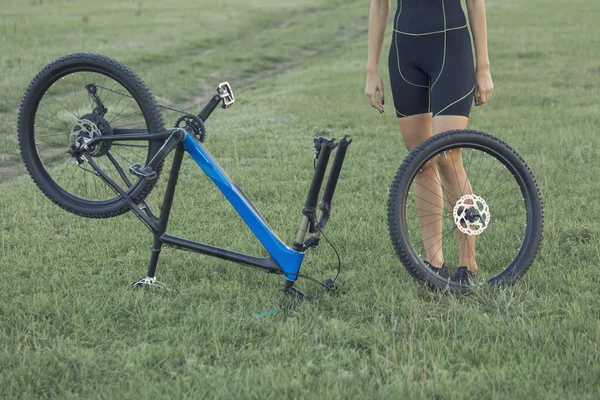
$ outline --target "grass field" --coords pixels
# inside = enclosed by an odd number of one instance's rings
[[[413,281],[395,256],[387,233],[386,204],[390,182],[406,154],[390,104],[383,116],[371,109],[364,97],[368,1],[349,0],[247,1],[42,1],[0,0],[0,270],[0,397],[5,398],[452,398],[600,398],[600,247],[598,185],[600,173],[600,34],[597,4],[594,0],[488,0],[489,44],[496,92],[490,104],[473,110],[470,127],[497,135],[521,152],[538,179],[546,207],[544,246],[530,272],[514,287],[496,290],[482,289],[465,296],[433,293]],[[128,283],[144,276],[152,237],[132,215],[106,220],[89,220],[70,215],[48,201],[25,174],[17,151],[16,122],[19,102],[30,80],[45,64],[62,55],[76,51],[97,52],[119,59],[139,73],[161,103],[198,110],[218,82],[228,79],[235,88],[238,101],[231,110],[218,110],[208,122],[207,147],[285,241],[292,242],[312,170],[312,136],[324,131],[335,137],[349,132],[354,138],[338,188],[328,232],[342,254],[344,286],[341,292],[259,320],[257,314],[285,301],[280,293],[282,279],[211,258],[168,249],[163,252],[157,276],[175,290],[171,292],[132,290]],[[171,233],[253,254],[263,254],[257,241],[199,170],[188,159],[184,164],[170,225]],[[323,277],[334,271],[335,257],[325,245],[308,255],[303,271]],[[166,184],[163,178],[150,202],[157,205]],[[389,97],[385,56],[381,63]],[[177,116],[167,113],[164,118],[170,125]]]

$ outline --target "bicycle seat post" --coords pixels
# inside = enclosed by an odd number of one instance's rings
[[[132,286],[140,287],[148,285],[166,288],[163,283],[156,281],[156,270],[163,243],[161,236],[165,233],[167,226],[173,202],[175,190],[178,180],[184,153],[184,148],[182,143],[178,142],[173,159],[169,178],[162,206],[160,207],[161,211],[158,220],[157,229],[154,233],[154,242],[151,248],[151,255],[147,271],[146,277],[136,282],[132,283]]]

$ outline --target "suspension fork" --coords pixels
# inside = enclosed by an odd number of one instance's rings
[[[337,144],[334,139],[315,138],[315,144],[317,163],[304,207],[302,211],[303,216],[293,246],[296,251],[304,251],[309,247],[317,246],[320,239],[321,230],[325,227],[330,216],[332,200],[347,151],[348,146],[351,144],[352,140],[349,135],[345,135]],[[320,212],[320,217],[317,222],[317,203],[319,194],[332,150],[337,147],[337,149],[321,202],[319,203],[318,208]],[[304,240],[307,232],[312,234],[310,238],[305,242]]]
[[[314,224],[316,220],[316,214],[318,198],[329,160],[331,152],[337,145],[334,138],[330,140],[320,137],[314,139],[315,147],[315,157],[317,161],[313,176],[305,204],[302,210],[303,216],[293,244],[293,249],[297,251],[303,251],[305,237],[308,231],[312,232],[314,229]]]
[[[299,252],[304,252],[310,247],[315,247],[319,244],[321,230],[326,224],[330,215],[331,204],[348,146],[352,141],[347,134],[337,144],[334,139],[327,139],[320,137],[314,139],[315,147],[315,157],[317,161],[310,187],[302,212],[303,216],[293,244],[293,249]],[[323,196],[318,208],[321,216],[317,222],[317,204],[318,198],[332,150],[338,147]],[[287,279],[283,288],[283,293],[297,296],[299,299],[312,300],[312,296],[303,293],[294,287],[295,281]],[[331,290],[335,281],[334,279],[327,279],[326,287]],[[308,231],[312,234],[308,240],[304,241]]]

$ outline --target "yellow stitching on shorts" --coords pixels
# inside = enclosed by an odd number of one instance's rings
[[[394,29],[394,32],[406,35],[415,36],[422,36],[435,34],[448,32],[450,31],[462,29],[467,27],[466,23],[464,26],[457,27],[453,28],[449,28],[444,30],[430,32],[420,33],[410,33],[397,30]]]
[[[445,0],[442,0],[442,7],[444,22],[444,47],[443,60],[440,72],[438,76],[431,87],[432,90],[433,88],[440,78],[443,72],[445,65],[446,56],[447,48],[447,28],[446,30],[447,24],[445,10]]]
[[[429,86],[420,85],[409,82],[404,76],[401,71],[400,63],[399,58],[398,42],[397,33],[395,32],[394,42],[396,51],[397,59],[397,65],[399,74],[404,81],[409,84],[416,87],[428,88]],[[400,2],[398,14],[396,20],[396,26],[397,26],[399,18],[401,14],[402,10],[402,0]]]
[[[394,107],[397,114],[401,115],[403,117],[407,117],[406,115],[400,112]]]
[[[431,78],[429,78],[428,98],[428,112],[431,112]]]
[[[435,116],[439,115],[441,113],[450,107],[459,102],[463,100],[473,92],[475,88],[475,84],[472,89],[465,95],[459,99],[453,102],[444,108],[434,115]]]
[[[402,0],[400,0],[399,8],[397,17],[395,22],[395,26],[397,26],[399,18],[401,14],[403,5],[402,2]]]
[[[427,88],[430,86],[426,85],[421,85],[415,84],[407,80],[402,73],[401,70],[399,58],[399,53],[397,39],[397,35],[395,38],[395,44],[397,59],[397,65],[399,74],[404,81],[412,86],[423,88]]]

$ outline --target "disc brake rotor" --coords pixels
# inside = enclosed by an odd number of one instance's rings
[[[81,138],[87,143],[95,137],[103,135],[111,135],[112,131],[106,120],[101,116],[93,114],[88,114],[77,120],[73,125],[71,129],[71,142],[76,143]],[[106,141],[92,147],[87,151],[94,157],[104,156],[110,149],[112,142]]]
[[[488,205],[482,197],[472,194],[468,194],[461,197],[456,203],[453,210],[454,223],[460,231],[468,235],[479,235],[488,227],[490,220],[490,211]]]

